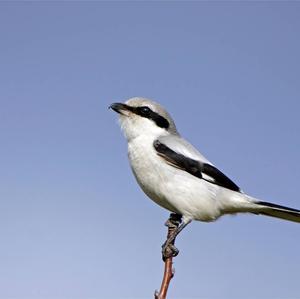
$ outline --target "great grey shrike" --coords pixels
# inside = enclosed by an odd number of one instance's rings
[[[120,124],[128,143],[128,155],[131,167],[137,182],[147,196],[160,206],[183,217],[179,227],[163,246],[163,252],[172,242],[180,231],[193,220],[208,222],[214,221],[224,214],[249,213],[270,216],[300,223],[300,210],[295,209],[259,200],[247,195],[231,180],[219,170],[178,133],[174,121],[165,109],[157,103],[146,98],[134,97],[123,103],[114,103],[109,107],[119,114]],[[173,255],[177,254],[176,249]]]

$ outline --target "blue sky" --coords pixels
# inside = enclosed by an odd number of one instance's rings
[[[248,193],[263,200],[300,208],[299,181],[300,41],[300,2],[160,2],[0,2],[0,139],[0,204],[0,299],[37,299],[152,298],[153,291],[159,287],[163,268],[160,255],[160,247],[167,232],[163,224],[169,214],[149,200],[138,188],[128,165],[125,141],[117,125],[116,115],[107,109],[110,103],[136,96],[149,97],[163,104],[175,119],[179,132]],[[299,276],[300,250],[299,225],[265,217],[242,215],[225,217],[213,224],[193,223],[176,240],[180,253],[175,262],[176,274],[170,287],[170,298],[267,299],[299,298]]]

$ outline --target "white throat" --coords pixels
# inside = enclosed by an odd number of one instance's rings
[[[161,136],[165,136],[170,134],[166,129],[158,127],[153,121],[145,118],[130,116],[120,115],[119,120],[120,125],[123,132],[129,144],[133,139],[138,138],[145,138],[150,139],[154,141],[156,139]]]

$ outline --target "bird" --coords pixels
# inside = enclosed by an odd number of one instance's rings
[[[108,107],[119,114],[119,122],[128,144],[128,157],[132,171],[139,185],[145,194],[157,204],[179,217],[181,223],[162,246],[163,260],[170,255],[168,248],[172,250],[171,255],[175,256],[179,253],[177,249],[172,243],[176,237],[187,225],[193,221],[212,222],[227,214],[249,213],[260,215],[269,216],[300,223],[300,210],[257,199],[243,192],[241,188],[222,172],[206,158],[192,145],[182,137],[177,130],[175,123],[171,116],[161,105],[154,101],[143,97],[133,97],[123,103],[113,103]]]

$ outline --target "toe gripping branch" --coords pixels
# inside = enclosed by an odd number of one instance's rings
[[[177,234],[179,233],[178,228],[179,228],[182,221],[182,216],[178,214],[172,213],[171,213],[169,218],[164,225],[168,227],[168,228],[167,240],[165,242],[162,246],[162,258],[164,262],[165,262],[167,258],[172,257],[174,257],[178,255],[179,251],[174,245]]]

